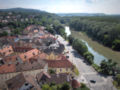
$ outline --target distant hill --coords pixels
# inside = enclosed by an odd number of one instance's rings
[[[22,8],[11,8],[9,9],[0,9],[0,11],[5,12],[24,12],[37,13],[42,13],[40,12],[44,13],[48,13],[47,12],[35,9]]]
[[[107,14],[101,13],[58,13],[56,14],[63,17],[64,16],[105,16]]]

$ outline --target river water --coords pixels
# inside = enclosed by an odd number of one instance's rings
[[[92,53],[94,56],[94,60],[95,64],[100,65],[101,61],[105,59],[106,61],[107,59],[107,58],[93,49],[87,42],[88,41],[86,41],[82,39],[81,39],[86,45],[88,47],[88,51]],[[68,37],[71,33],[70,28],[67,26],[65,26],[65,31]]]

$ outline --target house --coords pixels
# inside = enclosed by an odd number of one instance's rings
[[[53,83],[58,84],[62,84],[66,82],[70,83],[71,81],[71,75],[66,73],[54,74],[49,75],[48,73],[42,72],[38,74],[37,74],[36,78],[38,83],[39,83],[40,86],[42,86],[42,84],[49,84]]]
[[[12,64],[14,63],[10,64],[5,64],[0,66],[0,88],[2,88],[6,87],[5,82],[7,80],[8,80],[21,73],[21,72],[26,75],[33,75],[31,76],[36,77],[37,74],[43,71],[46,72],[48,71],[48,65],[44,60],[34,59],[36,58],[32,58],[27,61],[22,62],[24,63],[20,63]]]
[[[2,36],[4,37],[0,37],[0,41],[2,42],[6,41],[5,42],[7,41],[12,42],[15,42],[13,41],[17,38],[14,36]]]
[[[51,54],[53,52],[55,54],[62,54],[65,48],[63,44],[59,44],[59,46],[57,47],[50,47],[45,49],[44,52],[48,54]]]
[[[40,51],[37,49],[33,49],[31,50],[26,52],[19,55],[20,58],[23,62],[39,54]]]
[[[4,46],[1,50],[0,48],[0,55],[3,56],[7,56],[13,53],[14,52],[12,46],[6,45],[8,46]]]
[[[13,64],[9,64],[7,65],[6,63],[5,65],[1,65],[0,68],[0,74],[7,73],[16,72],[16,66]]]
[[[3,58],[4,64],[15,64],[19,62],[20,63],[21,62],[23,62],[18,59],[18,55],[14,55],[12,56],[8,56]]]
[[[35,82],[35,78],[30,75],[25,75],[22,73],[19,74],[12,78],[6,81],[6,82],[8,89],[9,90],[41,90],[36,81]]]
[[[51,69],[53,69],[57,74],[62,73],[72,73],[74,67],[72,63],[68,60],[45,60],[48,64],[48,68]]]
[[[14,52],[18,52],[21,53],[26,52],[33,49],[34,48],[27,46],[29,47],[25,46],[14,46],[13,48]]]

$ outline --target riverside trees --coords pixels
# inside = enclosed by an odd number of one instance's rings
[[[71,25],[69,26],[75,30],[81,31],[85,32],[94,39],[106,46],[107,46],[115,50],[120,51],[120,17],[118,16],[119,17],[115,16],[117,17],[113,16],[100,16],[102,17],[98,16],[100,17],[96,16],[98,17],[69,17],[70,21],[69,25]]]
[[[87,47],[83,41],[79,39],[76,39],[70,35],[68,38],[70,44],[72,44],[73,48],[79,52],[77,53],[80,53],[85,59],[85,61],[86,59],[89,64],[93,64],[94,62],[94,56],[89,52]]]

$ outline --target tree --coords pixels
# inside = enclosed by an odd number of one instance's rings
[[[51,69],[49,69],[49,73],[51,74],[55,74],[55,70]]]
[[[69,35],[68,39],[70,44],[72,44],[75,39],[73,39],[75,38],[71,36],[73,35]]]
[[[68,83],[64,83],[61,88],[61,90],[70,90],[70,85]]]
[[[84,42],[80,41],[82,40],[76,39],[74,40],[72,45],[74,49],[76,49],[79,53],[83,55],[84,53],[88,51],[88,49]]]
[[[0,37],[5,36],[9,35],[7,34],[9,33],[5,31],[2,33],[0,33]]]
[[[115,50],[119,50],[120,52],[120,40],[116,39],[113,43],[112,48]]]
[[[117,74],[116,76],[116,80],[118,84],[119,87],[120,85],[120,74]]]
[[[48,84],[44,84],[43,86],[42,84],[42,90],[51,90]]]
[[[109,75],[114,75],[115,71],[115,70],[117,63],[112,61],[110,58],[108,61],[104,60],[101,62],[100,67],[102,71],[102,73]]]
[[[94,56],[89,52],[85,52],[84,55],[83,55],[89,64],[93,64],[94,62]]]

